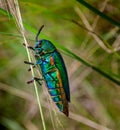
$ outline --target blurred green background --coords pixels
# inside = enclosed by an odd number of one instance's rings
[[[52,40],[62,55],[64,59],[67,68],[69,79],[71,95],[71,101],[69,105],[70,113],[69,119],[59,112],[56,113],[51,110],[52,119],[48,110],[48,109],[53,109],[51,103],[46,101],[46,95],[43,88],[39,87],[41,101],[47,130],[92,130],[96,129],[101,130],[120,130],[120,86],[109,79],[104,77],[104,75],[98,73],[91,68],[86,66],[78,61],[76,57],[73,57],[63,49],[63,47],[69,49],[73,53],[80,57],[89,63],[106,72],[111,76],[120,79],[120,58],[119,54],[120,42],[120,32],[119,28],[91,11],[83,5],[73,0],[35,0],[20,0],[19,4],[23,22],[25,27],[25,31],[28,41],[31,46],[34,46],[35,42],[35,36],[40,26],[44,24],[45,26],[41,34],[41,38],[47,38]],[[27,85],[26,82],[32,78],[32,74],[26,70],[30,67],[24,64],[24,60],[28,60],[25,48],[22,44],[24,42],[19,29],[16,25],[15,21],[9,15],[9,14],[0,9],[0,130],[43,130],[42,123],[38,108],[34,87],[33,85]],[[89,0],[87,2],[113,19],[120,22],[120,6],[119,1],[113,0],[103,0],[99,1],[95,0]],[[0,7],[5,10],[8,9],[4,0],[0,0]],[[80,24],[79,25],[71,21],[73,20]],[[91,31],[95,32],[95,34],[89,32]],[[109,45],[105,45],[106,41]],[[100,36],[98,38],[96,34]],[[52,120],[54,122],[53,126]]]

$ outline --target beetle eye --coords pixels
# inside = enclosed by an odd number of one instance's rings
[[[39,46],[40,47],[41,47],[43,42],[42,41],[41,39],[38,44]]]
[[[41,41],[38,46],[41,47],[42,46]]]
[[[36,48],[41,48],[42,44],[41,45],[41,41],[38,41],[35,47]]]

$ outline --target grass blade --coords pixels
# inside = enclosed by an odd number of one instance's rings
[[[66,48],[65,48],[61,46],[59,46],[63,52],[75,59],[82,63],[88,67],[92,68],[92,69],[102,75],[110,80],[118,85],[120,85],[120,81],[114,78],[112,77],[114,76],[112,76],[106,72],[99,68],[89,63],[83,59],[72,52]]]
[[[79,3],[83,5],[90,10],[100,16],[104,19],[108,21],[112,24],[120,28],[120,23],[114,20],[110,17],[98,10],[94,7],[89,4],[83,0],[77,0]]]

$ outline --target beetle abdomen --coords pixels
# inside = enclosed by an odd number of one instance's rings
[[[37,62],[42,64],[39,64],[41,68],[42,73],[44,77],[46,84],[48,88],[49,93],[51,96],[51,97],[59,109],[61,111],[68,116],[68,101],[66,97],[66,95],[63,84],[63,81],[61,77],[60,71],[56,66],[54,58],[54,53],[57,53],[55,52],[53,53],[44,55],[44,57],[41,57],[42,61],[40,63],[39,61]]]

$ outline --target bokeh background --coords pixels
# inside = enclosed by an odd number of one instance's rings
[[[87,66],[82,62],[68,53],[66,49],[73,53],[77,56],[80,57],[89,63],[95,66],[99,69],[108,73],[108,75],[113,77],[119,80],[120,76],[120,54],[119,56],[120,40],[119,27],[112,24],[108,21],[99,16],[78,2],[73,0],[26,0],[19,0],[19,6],[25,30],[26,37],[30,45],[34,47],[35,41],[35,36],[41,25],[45,25],[44,29],[42,30],[40,38],[47,38],[53,41],[54,45],[58,48],[64,59],[68,73],[70,86],[71,97],[71,101],[69,105],[70,115],[69,119],[53,107],[54,106],[51,100],[47,101],[48,96],[43,88],[44,86],[38,86],[39,93],[43,111],[46,127],[47,130],[94,130],[94,129],[101,130],[120,130],[120,87],[119,83],[113,82],[109,77],[107,78],[102,74]],[[33,84],[29,85],[25,83],[32,78],[31,72],[26,71],[30,67],[23,62],[28,59],[25,47],[22,45],[24,41],[21,35],[20,30],[14,17],[10,16],[11,9],[17,6],[13,0],[8,1],[0,0],[0,72],[0,130],[43,130],[43,128],[40,114],[36,99],[35,89]],[[111,17],[113,20],[120,21],[120,7],[119,0],[100,0],[102,1],[89,0],[88,3],[105,14]],[[8,6],[10,1],[11,3],[12,7]]]

